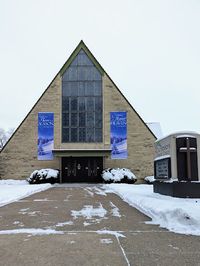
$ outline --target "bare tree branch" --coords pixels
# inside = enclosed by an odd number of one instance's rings
[[[2,128],[0,128],[0,151],[12,135],[14,131],[14,128],[11,128],[7,131],[6,131]]]

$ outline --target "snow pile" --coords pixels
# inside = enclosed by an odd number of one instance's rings
[[[152,184],[155,180],[154,176],[147,176],[143,179],[147,182],[145,183]]]
[[[124,168],[115,168],[117,169],[107,168],[109,169],[105,169],[102,173],[102,177],[104,180],[104,181],[112,183],[111,182],[129,183],[133,183],[137,181],[137,179],[135,175],[128,169]]]
[[[50,169],[42,169],[40,170],[35,170],[27,179],[27,181],[31,184],[48,183],[54,183],[59,182],[59,172],[58,170]]]
[[[105,191],[108,193],[112,191],[121,197],[125,201],[130,205],[136,208],[148,216],[153,220],[146,223],[157,224],[161,227],[166,228],[170,231],[183,234],[200,235],[200,199],[191,199],[175,198],[168,196],[161,195],[153,192],[153,185],[138,185],[132,186],[125,184],[111,184],[109,185],[105,185],[104,188],[109,189]]]
[[[30,186],[27,181],[23,180],[0,180],[0,207],[10,203],[13,202],[14,202],[23,198],[31,195],[35,193],[43,191],[51,187],[51,185],[49,184],[43,184]]]

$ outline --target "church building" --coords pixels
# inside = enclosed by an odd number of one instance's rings
[[[5,179],[25,179],[35,170],[46,168],[60,169],[60,182],[91,182],[100,181],[102,170],[108,168],[129,168],[141,181],[145,176],[153,175],[154,145],[156,138],[152,132],[92,54],[82,40],[36,103],[24,119],[0,153],[0,178]]]

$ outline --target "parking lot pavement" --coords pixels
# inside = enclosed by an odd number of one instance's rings
[[[105,193],[99,185],[77,184],[72,185],[61,185],[0,208],[0,265],[81,265],[183,265],[200,265],[200,248],[199,237],[176,234],[170,232],[155,225],[145,224],[145,221],[149,221],[149,218],[124,202],[117,195],[110,193]]]

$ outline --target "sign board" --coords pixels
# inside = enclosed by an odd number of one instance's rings
[[[155,179],[170,179],[171,177],[171,159],[169,158],[164,158],[166,159],[162,159],[155,161],[154,160],[154,165]]]
[[[110,115],[110,126],[111,150],[111,159],[126,159],[128,154],[127,153],[127,113],[125,112],[111,112]]]
[[[155,142],[155,155],[156,159],[158,157],[167,156],[165,155],[170,155],[170,139],[169,137],[164,139],[163,139]]]
[[[54,144],[54,113],[38,113],[38,156],[38,160],[53,160],[53,156],[52,151]]]

